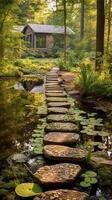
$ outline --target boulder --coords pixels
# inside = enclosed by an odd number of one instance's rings
[[[58,189],[60,190],[55,190],[49,191],[42,193],[39,197],[35,197],[34,200],[88,200],[89,198],[88,199],[88,194],[86,193],[74,190]]]
[[[84,150],[77,148],[73,148],[65,146],[55,145],[48,145],[44,146],[44,155],[45,157],[53,160],[64,161],[81,161],[85,160],[86,156],[86,153],[88,153]]]
[[[58,185],[60,186],[64,184],[68,184],[73,183],[76,177],[77,177],[81,170],[81,167],[79,165],[68,163],[61,163],[63,164],[58,164],[49,166],[45,166],[38,169],[36,173],[34,175],[35,179],[36,177],[40,183],[48,186],[49,184],[54,185]]]
[[[63,144],[67,145],[69,144],[73,144],[78,141],[80,137],[79,134],[75,133],[70,132],[72,133],[64,132],[53,132],[46,134],[44,137],[44,144]]]

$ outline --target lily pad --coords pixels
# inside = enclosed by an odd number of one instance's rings
[[[23,184],[19,184],[16,188],[15,191],[18,196],[24,197],[28,197],[35,196],[41,193],[42,192],[42,188],[37,184],[33,183],[21,183]]]
[[[81,183],[80,181],[80,186],[85,187],[90,187],[92,185],[90,183],[83,181]]]

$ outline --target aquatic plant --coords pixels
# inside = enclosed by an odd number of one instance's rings
[[[16,194],[19,196],[24,197],[28,197],[35,196],[41,193],[42,192],[42,188],[37,184],[33,183],[21,183],[23,184],[19,184],[15,189]]]
[[[83,187],[89,187],[93,184],[96,184],[97,182],[97,177],[96,179],[97,173],[93,171],[86,171],[85,173],[80,176],[84,178],[84,180],[80,182],[80,185]]]

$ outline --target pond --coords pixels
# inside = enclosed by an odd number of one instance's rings
[[[14,187],[15,183],[15,181],[13,184],[14,177],[17,176],[13,174],[12,164],[10,167],[10,160],[9,158],[13,155],[18,156],[22,155],[27,152],[31,152],[33,148],[30,141],[33,130],[36,126],[38,123],[38,117],[37,115],[38,107],[42,105],[44,100],[44,94],[43,79],[38,77],[34,78],[14,79],[3,80],[0,80],[0,167],[1,171],[0,176],[0,195],[4,193],[4,195],[0,197],[1,200],[9,190],[10,192],[10,188]],[[26,176],[26,174],[24,174],[25,170],[23,168],[23,174],[19,175],[22,180],[22,177]],[[4,184],[8,182],[7,181],[11,184],[10,185]],[[20,170],[21,169],[17,168],[16,171]],[[12,182],[9,182],[10,178]]]

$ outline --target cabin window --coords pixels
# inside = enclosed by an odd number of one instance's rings
[[[46,36],[44,35],[37,35],[36,38],[36,47],[39,48],[46,48]]]

